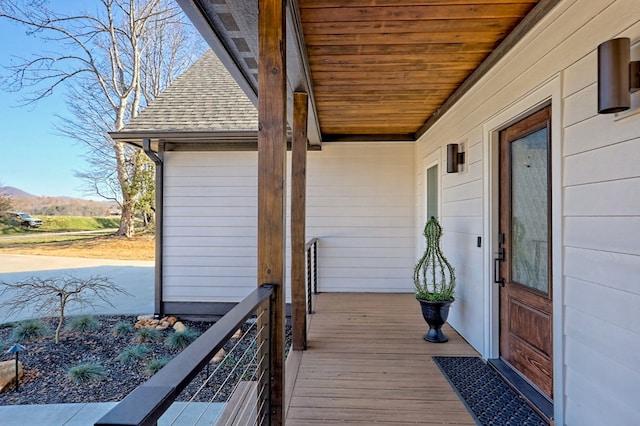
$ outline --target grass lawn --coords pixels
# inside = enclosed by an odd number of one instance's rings
[[[154,260],[155,244],[153,235],[141,235],[131,238],[108,236],[83,236],[64,241],[41,242],[31,243],[22,241],[7,243],[0,242],[0,254],[21,254],[89,258],[132,260]]]
[[[36,235],[41,233],[54,232],[88,231],[99,230],[104,230],[118,228],[120,219],[119,217],[94,217],[72,216],[35,216],[42,219],[42,225],[38,228],[28,228],[19,225],[19,223],[12,218],[0,218],[0,235],[8,236],[15,235]]]
[[[43,225],[36,229],[21,226],[11,219],[0,219],[0,254],[19,254],[108,259],[127,260],[154,260],[155,250],[155,241],[152,233],[141,233],[131,238],[113,236],[114,229],[119,227],[119,217],[44,216],[39,216],[43,221]],[[77,233],[83,231],[92,231],[89,233]]]

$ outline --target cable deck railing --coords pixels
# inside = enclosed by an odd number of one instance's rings
[[[312,300],[314,295],[318,294],[318,268],[317,264],[318,256],[318,246],[319,238],[314,238],[305,243],[305,249],[307,266],[306,270],[307,278],[306,276],[307,292],[307,314],[313,314]]]
[[[195,341],[147,381],[135,389],[100,419],[94,426],[135,425],[146,425],[155,426],[159,420],[178,398],[183,390],[204,370],[206,377],[195,392],[170,413],[170,424],[180,424],[179,419],[186,409],[191,409],[190,416],[200,419],[207,415],[208,405],[220,401],[220,395],[224,392],[233,397],[238,405],[225,407],[225,412],[217,413],[222,423],[228,423],[241,418],[243,424],[268,424],[271,401],[270,397],[271,377],[269,369],[271,329],[272,325],[274,285],[263,285],[255,290],[217,322]],[[210,362],[240,328],[243,334],[211,372]],[[224,381],[220,384],[211,383],[220,369],[227,369]],[[230,380],[234,382],[233,391],[225,391]]]
[[[266,284],[256,289],[146,382],[136,388],[97,422],[94,426],[135,425],[157,425],[161,416],[163,424],[177,425],[184,424],[183,416],[189,417],[191,424],[236,424],[269,424],[270,414],[278,404],[271,405],[271,389],[282,385],[272,381],[274,374],[270,371],[275,323],[274,318],[275,285]],[[313,238],[305,244],[307,314],[313,314],[313,296],[318,294],[318,238]],[[212,366],[211,360],[226,345],[228,351]],[[216,410],[211,407],[218,403],[225,406]],[[232,338],[239,330],[241,335]]]

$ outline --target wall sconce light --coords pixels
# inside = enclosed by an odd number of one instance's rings
[[[447,144],[447,173],[457,173],[459,170],[458,164],[465,164],[465,152],[458,152],[459,148],[458,144]]]
[[[598,46],[598,113],[604,114],[621,112],[630,108],[630,93],[640,89],[640,61],[630,61],[630,38],[617,38],[604,42]]]

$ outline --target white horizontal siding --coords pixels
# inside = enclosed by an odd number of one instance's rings
[[[257,285],[256,271],[257,217],[257,154],[253,152],[166,152],[165,157],[164,222],[163,297],[166,302],[238,302],[252,291]]]
[[[566,157],[564,165],[565,167],[565,186],[570,186],[598,182],[604,182],[637,177],[638,173],[638,166],[640,163],[640,149],[636,149],[640,144],[640,139],[636,138],[629,141],[622,142],[600,148]],[[610,166],[615,163],[615,167]]]
[[[174,237],[166,239],[171,245],[166,245],[164,250],[165,258],[170,265],[172,263],[168,260],[173,257],[177,259],[190,258],[196,258],[205,259],[213,257],[254,257],[256,253],[256,247],[236,247],[232,242],[228,242],[229,246],[213,246],[213,240],[208,246],[198,247],[193,249],[189,246],[173,242],[179,238]]]
[[[256,208],[249,208],[245,206],[219,206],[211,207],[189,206],[187,203],[179,206],[167,206],[164,211],[167,216],[172,217],[177,217],[188,218],[192,217],[201,218],[209,216],[228,217],[255,217],[257,210]],[[207,197],[206,193],[204,193],[199,197]],[[171,197],[170,193],[164,197]]]
[[[632,179],[618,180],[603,182],[597,182],[574,186],[565,188],[565,212],[567,216],[637,216],[640,203],[640,176]]]
[[[640,401],[638,393],[639,374],[625,366],[612,361],[610,357],[593,350],[591,341],[584,344],[574,339],[569,339],[566,345],[566,354],[572,363],[572,368],[568,368],[566,382],[567,394],[574,396],[568,400],[567,409],[567,425],[599,425],[634,426],[638,424],[637,408]],[[589,375],[581,374],[581,371],[589,371]],[[605,390],[615,390],[615,392],[609,392]]]
[[[566,247],[589,249],[599,252],[601,251],[640,256],[640,245],[637,240],[640,235],[640,217],[636,216],[574,216],[565,218]]]
[[[624,425],[638,424],[640,417],[640,289],[637,278],[640,274],[640,143],[640,93],[632,94],[632,111],[616,115],[597,115],[597,45],[613,37],[630,37],[632,41],[632,60],[640,59],[640,3],[636,0],[577,1],[564,0],[546,17],[423,136],[416,147],[415,165],[418,169],[427,156],[449,143],[468,143],[465,168],[461,174],[442,175],[442,222],[445,230],[444,247],[449,259],[458,269],[457,304],[464,305],[450,314],[450,321],[471,343],[482,351],[485,343],[490,345],[498,337],[486,336],[477,325],[496,318],[485,307],[483,271],[493,266],[486,263],[493,253],[481,257],[475,247],[479,235],[485,242],[493,236],[484,234],[483,224],[489,224],[495,212],[485,210],[491,204],[483,190],[489,184],[483,181],[484,153],[477,141],[491,139],[483,131],[484,125],[522,105],[522,109],[514,113],[512,120],[532,106],[528,101],[538,88],[555,78],[560,78],[560,110],[560,139],[552,142],[561,149],[560,175],[553,176],[563,189],[553,196],[561,211],[559,223],[554,223],[554,232],[561,233],[562,247],[555,270],[560,272],[563,300],[554,314],[555,321],[561,323],[560,356],[562,394],[556,394],[556,403],[563,418],[556,420],[556,424],[587,425],[613,424]],[[416,216],[422,215],[422,175],[416,172]],[[422,232],[418,223],[414,232]]]
[[[325,143],[321,152],[308,152],[307,185],[307,237],[320,237],[319,284],[320,291],[347,292],[359,291],[370,292],[412,292],[412,271],[415,260],[414,210],[413,149],[412,144],[396,143]]]
[[[307,238],[320,237],[319,282],[320,291],[412,291],[411,279],[414,256],[414,241],[412,144],[374,144],[325,144],[321,152],[309,152],[307,172]],[[164,275],[164,301],[193,301],[238,302],[256,287],[257,225],[257,154],[244,152],[233,153],[207,152],[166,152],[165,158]],[[290,277],[289,259],[287,261],[287,283]],[[287,256],[290,256],[289,239],[287,235]]]

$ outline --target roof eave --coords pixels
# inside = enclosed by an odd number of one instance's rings
[[[187,132],[167,131],[109,132],[109,136],[115,141],[126,143],[143,149],[143,140],[150,140],[150,147],[153,152],[166,151],[257,151],[258,131],[235,131],[193,131]],[[321,145],[308,144],[308,150],[321,150]],[[288,135],[288,145],[290,145],[290,135]]]
[[[256,87],[244,72],[242,68],[231,53],[231,49],[223,43],[223,38],[218,35],[217,30],[213,22],[209,20],[207,15],[198,2],[191,0],[176,0],[177,2],[189,19],[200,33],[222,63],[256,108],[258,107],[258,92]]]
[[[297,4],[293,1],[288,1],[287,18],[288,67],[289,91],[288,98],[289,106],[288,110],[292,112],[293,91],[303,91],[309,94],[309,113],[307,135],[310,145],[321,145],[322,139],[318,117],[313,94],[312,81],[306,54],[306,49],[302,32]],[[242,58],[237,58],[233,49],[225,41],[225,37],[220,36],[226,29],[217,27],[217,22],[209,16],[199,0],[177,0],[179,5],[215,53],[226,68],[254,105],[258,107],[257,83],[247,72],[241,64]],[[290,126],[293,117],[288,117]]]

